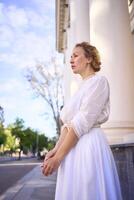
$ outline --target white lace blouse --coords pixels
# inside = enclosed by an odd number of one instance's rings
[[[94,127],[98,127],[103,123],[107,121],[109,116],[110,110],[110,102],[109,97],[110,93],[109,86],[107,79],[103,76],[99,75],[94,75],[94,76],[87,78],[89,79],[82,80],[82,82],[78,90],[70,99],[61,111],[60,116],[61,119],[64,125],[64,127],[68,127],[66,128],[72,127],[74,130],[78,138],[79,138],[83,135],[89,133],[90,129]]]

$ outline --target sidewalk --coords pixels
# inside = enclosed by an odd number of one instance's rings
[[[14,157],[6,156],[0,156],[0,163],[11,161],[18,161],[19,159],[18,156]],[[35,157],[30,157],[32,156],[27,157],[21,156],[21,159],[20,160],[23,160],[37,158]]]
[[[56,181],[56,173],[55,173],[52,175],[47,177],[42,175],[40,165],[39,165],[36,167],[30,172],[17,182],[14,187],[9,188],[1,197],[0,195],[0,200],[54,200],[55,189]]]
[[[0,156],[0,162],[10,161],[15,160],[19,159],[17,158],[19,157],[14,157],[4,156]]]

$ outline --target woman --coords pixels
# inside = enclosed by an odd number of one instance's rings
[[[80,74],[82,78],[82,82],[79,89],[70,100],[63,108],[61,112],[61,119],[63,124],[60,137],[54,149],[50,151],[47,155],[43,165],[43,173],[47,176],[57,169],[58,169],[57,183],[56,188],[55,200],[122,200],[118,175],[112,153],[103,132],[101,128],[101,124],[107,121],[109,116],[109,85],[107,79],[103,76],[96,74],[100,69],[100,58],[97,49],[86,42],[83,42],[75,45],[70,61],[72,69],[75,74]]]

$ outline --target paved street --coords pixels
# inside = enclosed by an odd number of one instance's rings
[[[0,196],[0,200],[54,200],[55,193],[56,179],[56,172],[54,173],[50,176],[46,177],[42,175],[40,166],[38,165],[35,167],[15,184],[14,186],[9,188],[5,193]]]
[[[40,162],[34,159],[25,160],[19,161],[5,162],[0,164],[0,188],[3,188],[3,192],[7,187],[8,189],[0,195],[0,200],[50,200],[54,200],[55,192],[56,180],[56,176],[57,176],[56,172],[52,174],[53,175],[47,177],[42,174],[41,167],[40,167],[42,162]]]
[[[20,179],[26,174],[32,170],[33,168],[39,164],[40,164],[38,160],[37,162],[37,159],[22,159],[24,160],[16,161],[10,161],[0,162],[0,195],[4,192],[10,187],[12,186]]]

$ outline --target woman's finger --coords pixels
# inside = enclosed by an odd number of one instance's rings
[[[47,176],[51,174],[52,174],[53,170],[53,168],[49,166],[47,166],[45,170],[44,168],[44,174]]]
[[[47,153],[45,159],[46,160],[47,160],[55,154],[53,153],[55,152],[51,151]]]

